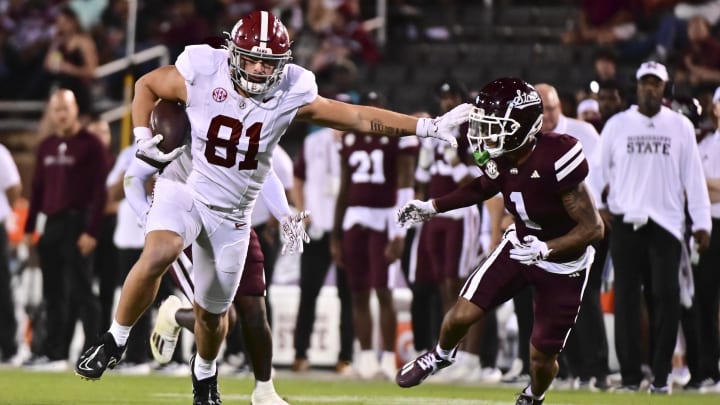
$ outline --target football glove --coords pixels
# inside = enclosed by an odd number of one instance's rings
[[[470,112],[474,105],[468,103],[464,103],[457,106],[443,115],[435,118],[420,118],[417,123],[416,130],[416,135],[420,137],[430,137],[439,139],[449,143],[453,147],[457,148],[457,140],[453,132],[454,129],[468,120]]]
[[[526,265],[533,265],[546,259],[551,252],[546,243],[540,240],[535,235],[528,235],[523,238],[523,243],[514,246],[509,252],[510,258]]]
[[[296,214],[285,216],[280,224],[281,235],[283,243],[282,242],[281,254],[292,254],[296,252],[303,252],[304,248],[302,243],[307,243],[311,240],[306,232],[304,224],[304,219],[310,216],[309,211],[302,211]]]
[[[404,228],[409,228],[433,217],[438,212],[431,201],[411,200],[400,208],[397,212],[397,217],[396,221],[398,225]]]
[[[163,135],[159,134],[149,139],[139,139],[137,142],[137,148],[136,157],[155,167],[160,169],[165,167],[172,161],[181,155],[186,150],[186,145],[181,146],[168,153],[164,153],[158,148],[158,144],[163,140]]]

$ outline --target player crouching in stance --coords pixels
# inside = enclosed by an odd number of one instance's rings
[[[534,326],[530,343],[530,383],[517,398],[516,405],[539,405],[543,403],[546,391],[558,372],[557,358],[576,319],[594,253],[591,243],[602,238],[603,231],[602,222],[584,183],[589,168],[580,143],[572,136],[550,133],[540,133],[543,109],[540,96],[532,86],[519,79],[501,78],[486,85],[476,98],[470,115],[468,136],[475,159],[482,169],[482,175],[454,192],[430,201],[411,201],[398,211],[398,222],[405,227],[424,221],[438,213],[476,204],[502,192],[506,208],[514,216],[514,224],[506,231],[500,244],[467,280],[456,303],[444,317],[437,347],[405,365],[397,374],[396,381],[400,387],[411,387],[419,384],[427,377],[452,364],[456,347],[471,325],[481,319],[489,311],[510,299],[518,292],[530,285],[534,286]]]

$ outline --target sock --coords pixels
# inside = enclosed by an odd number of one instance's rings
[[[435,349],[436,353],[440,358],[444,360],[448,360],[452,353],[455,349],[454,348],[447,350],[442,349],[439,344],[438,344]]]
[[[530,396],[531,397],[535,400],[543,400],[544,398],[544,392],[542,395],[538,396],[534,394],[533,393],[529,384],[524,391],[525,394]]]
[[[132,326],[125,326],[121,325],[114,319],[109,329],[109,332],[113,337],[119,348],[126,345]]]
[[[261,394],[265,394],[275,392],[275,390],[272,379],[267,380],[269,381],[256,381],[255,390],[256,393]]]
[[[197,380],[202,380],[213,377],[215,374],[217,369],[215,360],[206,360],[202,358],[198,355],[196,355],[194,364],[194,368],[193,372]]]

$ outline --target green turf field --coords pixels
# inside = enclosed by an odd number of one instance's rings
[[[155,375],[138,377],[124,376],[110,373],[98,382],[83,381],[70,373],[41,373],[8,369],[0,371],[0,405],[109,404],[191,404],[191,385],[189,377],[168,377]],[[517,389],[433,384],[428,384],[410,389],[402,389],[386,381],[360,381],[353,379],[341,379],[315,374],[311,377],[297,377],[286,372],[280,372],[276,379],[276,389],[292,404],[315,404],[426,405],[513,405]],[[689,405],[720,404],[720,395],[708,395],[675,393],[668,397],[651,396],[645,393],[630,394],[608,393],[593,393],[585,391],[552,391],[547,394],[545,405],[567,404],[621,405],[666,404]],[[253,382],[248,378],[221,377],[220,386],[224,404],[248,404]]]

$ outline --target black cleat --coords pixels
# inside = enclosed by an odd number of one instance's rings
[[[105,370],[109,368],[112,369],[119,363],[125,350],[125,346],[118,347],[112,335],[107,331],[100,339],[87,349],[79,358],[75,366],[75,373],[83,379],[92,380],[96,380],[100,379]]]
[[[406,388],[418,385],[428,377],[442,369],[451,365],[454,360],[454,350],[450,359],[444,360],[439,357],[433,349],[420,356],[414,360],[404,365],[396,374],[396,383],[401,387]]]
[[[216,369],[215,376],[201,380],[197,380],[194,373],[194,365],[196,354],[191,357],[190,366],[192,378],[193,390],[193,405],[221,405],[222,401],[219,393],[217,379],[218,374]]]
[[[544,398],[539,400],[535,399],[531,396],[525,393],[525,390],[518,395],[515,405],[542,405],[544,401]]]

